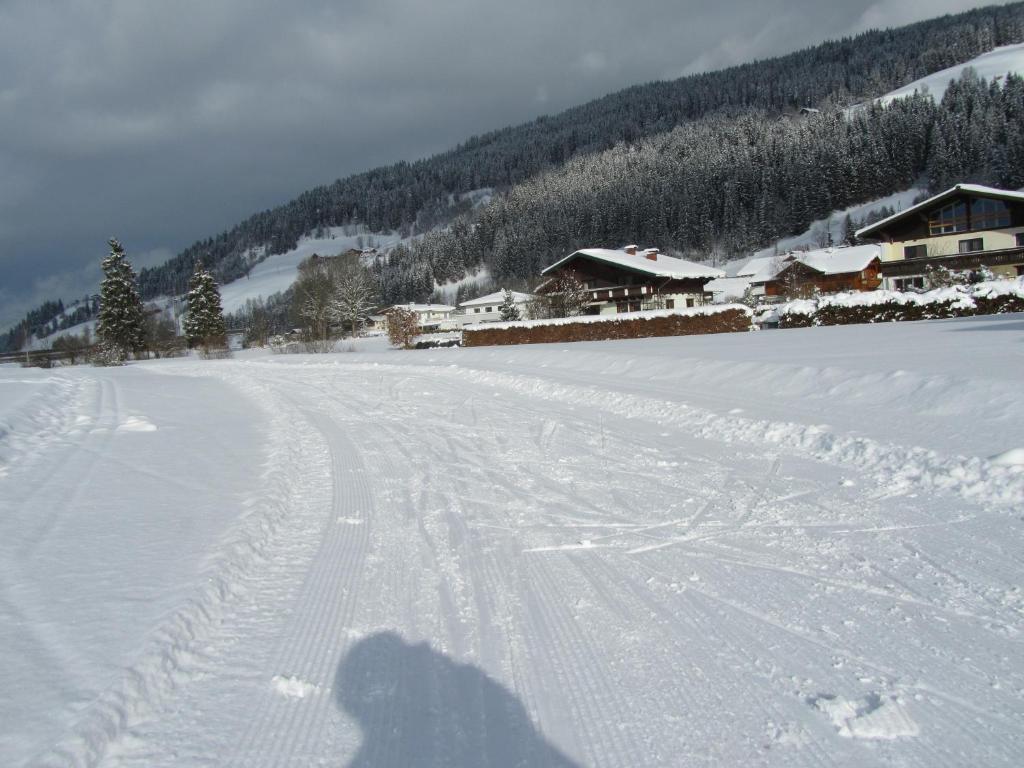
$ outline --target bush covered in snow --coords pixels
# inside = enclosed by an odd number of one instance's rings
[[[807,300],[796,300],[765,310],[758,315],[757,321],[762,324],[777,324],[782,328],[920,320],[1018,312],[1024,312],[1024,277],[1011,280],[992,280],[970,285],[956,285],[921,293],[898,292],[894,291],[851,292]]]
[[[605,340],[747,331],[752,329],[752,312],[747,306],[728,304],[673,310],[657,310],[609,315],[593,315],[500,323],[482,323],[463,327],[463,346],[479,346]]]

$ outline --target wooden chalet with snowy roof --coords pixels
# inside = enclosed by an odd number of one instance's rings
[[[791,297],[797,295],[825,294],[852,291],[872,291],[881,286],[880,247],[876,245],[829,248],[804,252],[793,252],[784,257],[776,273],[764,281],[764,296],[769,299]]]
[[[881,269],[885,287],[899,290],[924,287],[928,268],[944,267],[956,271],[975,270],[985,266],[998,276],[1009,278],[1024,274],[1024,193],[971,184],[960,184],[892,216],[858,230],[857,238],[879,242],[881,250]]]
[[[620,250],[596,248],[581,249],[570,254],[544,269],[541,274],[550,279],[536,288],[539,293],[552,293],[558,277],[571,275],[582,284],[589,294],[586,314],[610,314],[655,309],[674,309],[711,304],[711,294],[704,289],[709,280],[724,276],[723,270],[666,255],[655,248],[640,250],[634,245],[629,245]]]

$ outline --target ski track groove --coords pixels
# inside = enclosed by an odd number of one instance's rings
[[[625,707],[605,675],[593,673],[597,669],[605,669],[601,657],[574,616],[567,616],[567,598],[550,576],[546,565],[538,558],[527,562],[527,569],[536,588],[536,603],[540,612],[546,614],[545,623],[550,630],[549,636],[560,649],[560,656],[570,662],[570,673],[563,668],[561,674],[571,681],[581,683],[586,692],[581,695],[570,695],[577,703],[578,711],[586,710],[586,716],[575,724],[584,733],[586,745],[602,745],[590,753],[590,764],[629,766],[638,754],[644,754],[641,745],[630,743],[613,725],[617,719],[612,708],[619,709]],[[576,686],[570,685],[568,690],[577,691]]]
[[[267,672],[269,676],[294,676],[318,686],[317,696],[330,696],[334,669],[348,642],[343,630],[353,624],[364,561],[369,548],[373,502],[359,453],[328,413],[313,414],[300,408],[306,422],[323,436],[331,451],[332,500],[320,527],[320,543],[295,602],[304,609],[302,615],[293,617]],[[296,701],[269,691],[264,698],[264,705],[241,741],[247,755],[267,759],[274,765],[282,765],[302,759],[311,749],[310,741],[322,726],[327,707],[306,706],[306,699]],[[337,519],[356,517],[365,521],[360,525],[341,525]],[[332,600],[340,594],[344,596],[340,603]],[[327,415],[326,424],[316,417]]]

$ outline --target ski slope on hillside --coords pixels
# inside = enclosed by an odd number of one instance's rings
[[[963,64],[942,70],[912,82],[901,88],[884,95],[878,100],[884,105],[896,99],[912,95],[925,90],[937,101],[941,100],[950,82],[959,79],[965,69],[972,68],[981,77],[989,81],[998,78],[1003,78],[1007,73],[1024,74],[1024,43],[997,47]]]
[[[357,235],[345,235],[345,228],[330,228],[327,238],[303,237],[296,248],[285,253],[271,255],[253,267],[248,276],[228,283],[220,287],[223,309],[226,314],[237,312],[250,299],[265,299],[290,287],[297,277],[299,264],[314,254],[325,255],[335,255],[353,248],[372,247],[387,249],[402,241],[398,233],[365,233]]]
[[[0,369],[0,765],[347,766],[1018,765],[1024,744],[1024,601],[1019,582],[1024,543],[1024,422],[1018,400],[1024,369],[1024,315],[958,320],[597,343],[399,352],[368,338],[352,353],[322,356],[245,354],[231,361],[163,360],[110,369],[44,370]]]

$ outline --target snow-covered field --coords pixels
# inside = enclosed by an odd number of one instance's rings
[[[398,352],[376,339],[359,342],[357,352],[323,356],[246,354],[227,361],[168,360],[111,369],[0,370],[0,765],[263,766],[1019,765],[1024,749],[1024,465],[1020,383],[1024,378],[1024,315],[614,342]]]

